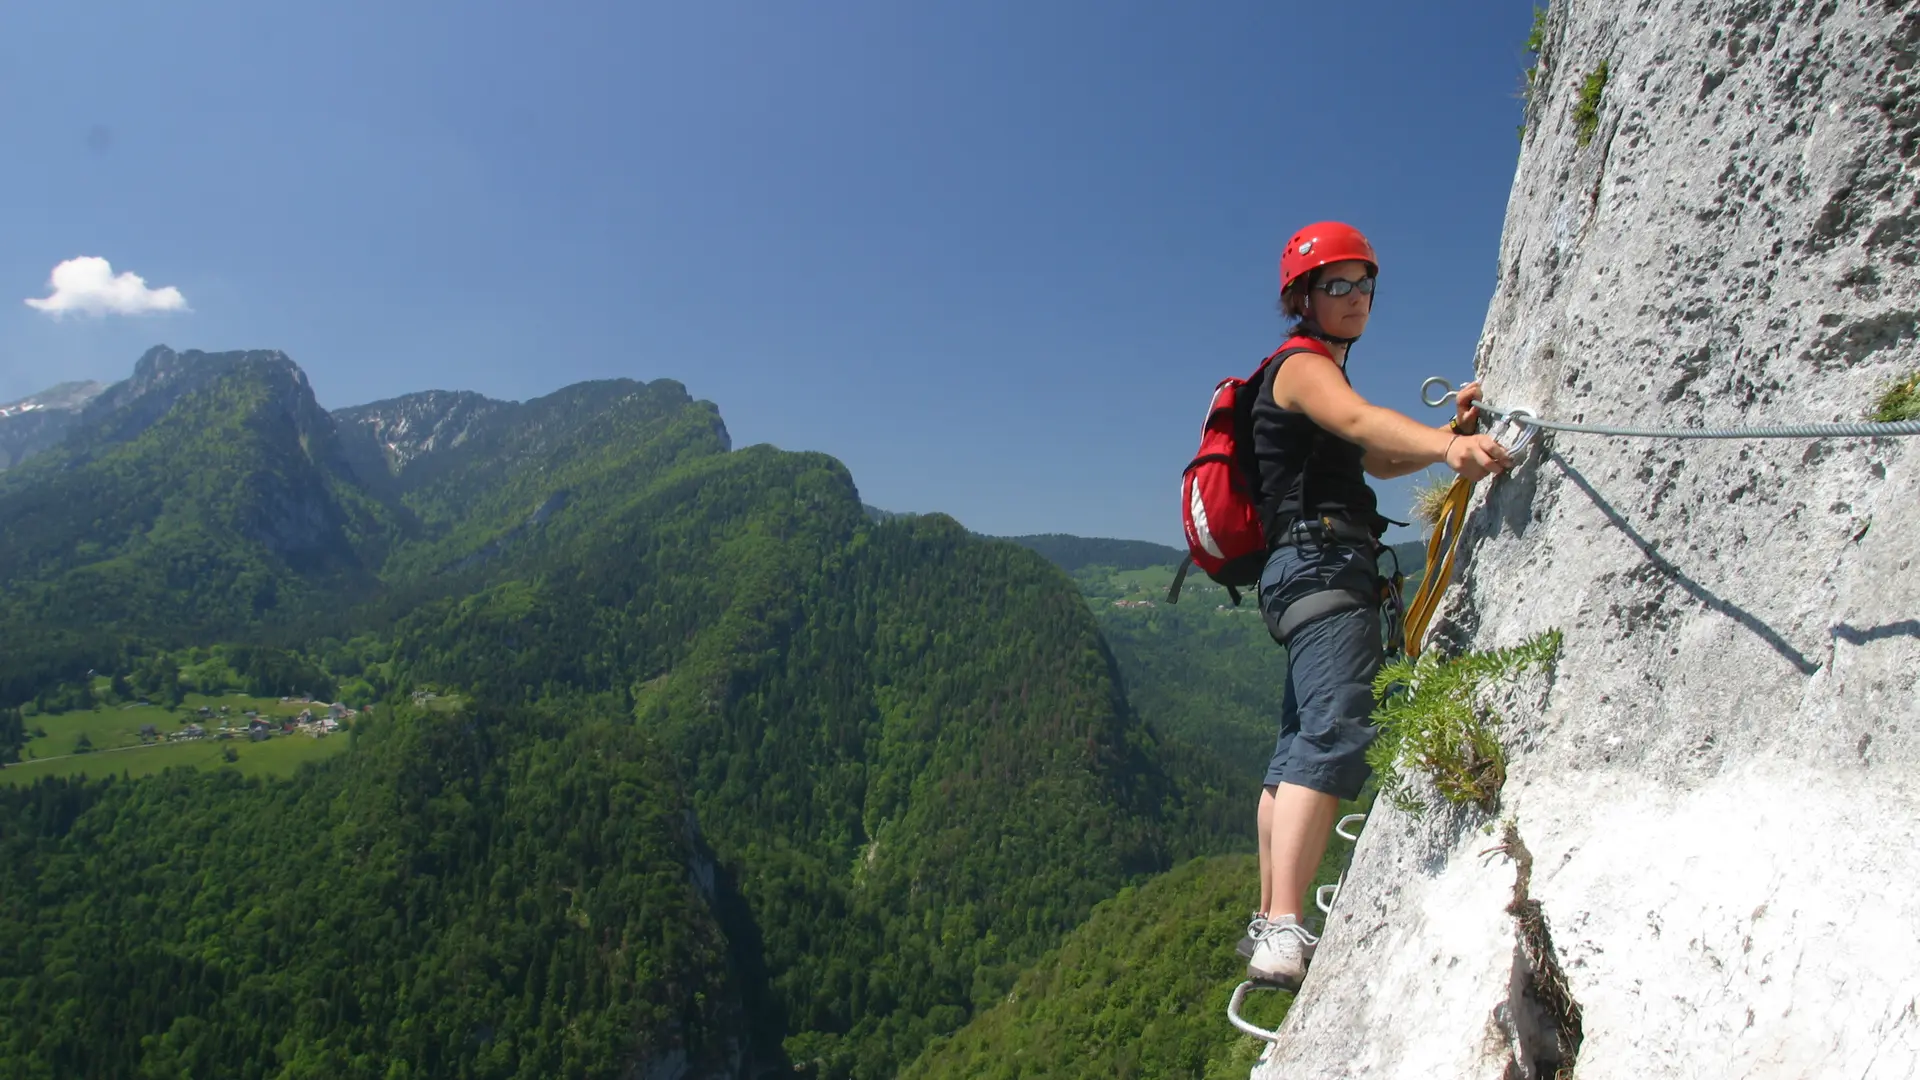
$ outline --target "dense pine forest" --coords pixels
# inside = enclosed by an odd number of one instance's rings
[[[837,460],[731,443],[716,410],[671,381],[586,383],[525,404],[437,392],[326,413],[293,362],[278,353],[201,354],[159,349],[72,417],[63,442],[0,474],[0,752],[16,758],[38,727],[139,706],[189,719],[221,693],[341,703],[346,748],[274,776],[212,764],[120,778],[114,765],[158,749],[116,748],[56,777],[38,760],[12,765],[0,787],[0,1073],[10,1076],[287,1077],[751,1075],[896,1076],[936,1043],[926,1076],[980,1042],[962,1028],[1043,993],[1095,909],[1225,940],[1191,943],[1207,985],[1166,1001],[1186,1018],[1143,1027],[1138,1059],[1200,1076],[1199,1033],[1220,1025],[1212,999],[1255,882],[1245,865],[1200,857],[1251,850],[1251,800],[1271,737],[1265,710],[1282,662],[1257,618],[1194,586],[1174,609],[1141,600],[1164,585],[1168,548],[1066,537],[980,538],[944,516],[873,514]]]

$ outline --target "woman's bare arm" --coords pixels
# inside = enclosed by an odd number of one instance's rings
[[[1397,476],[1442,461],[1455,471],[1476,481],[1487,474],[1502,472],[1511,465],[1510,455],[1497,441],[1486,435],[1456,435],[1444,428],[1426,427],[1395,411],[1370,404],[1352,389],[1333,360],[1319,354],[1302,352],[1288,358],[1275,375],[1272,385],[1273,402],[1283,409],[1304,414],[1322,428],[1360,447],[1378,463],[1391,462],[1388,468],[1408,467]]]
[[[1412,458],[1396,458],[1368,451],[1362,458],[1362,466],[1366,473],[1378,479],[1392,479],[1419,471],[1434,463]]]

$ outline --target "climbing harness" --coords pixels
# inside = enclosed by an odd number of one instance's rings
[[[1377,576],[1382,624],[1383,654],[1390,659],[1396,657],[1404,651],[1407,611],[1403,596],[1405,576],[1398,554],[1392,547],[1382,544],[1376,559],[1376,567],[1379,555],[1392,555],[1395,568],[1392,573],[1379,572]]]
[[[1540,429],[1619,437],[1695,439],[1826,438],[1920,435],[1920,421],[1840,423],[1721,428],[1641,428],[1580,424],[1544,420],[1528,408],[1502,408],[1481,399],[1474,406],[1497,420],[1490,433],[1507,448],[1517,468]],[[1448,584],[1465,521],[1474,482],[1457,476],[1446,494],[1429,540],[1426,572],[1415,598],[1407,607],[1404,652],[1410,659],[1419,655],[1422,639]],[[1459,390],[1439,376],[1427,378],[1421,385],[1421,401],[1430,407],[1439,407],[1457,399]],[[1437,399],[1429,395],[1435,386],[1444,390]]]
[[[1266,1061],[1280,1037],[1277,1031],[1260,1027],[1246,1020],[1240,1013],[1247,994],[1254,990],[1268,990],[1277,991],[1283,988],[1276,984],[1254,980],[1247,980],[1238,985],[1230,998],[1227,1011],[1230,1023],[1240,1031],[1268,1043],[1259,1060]],[[1337,883],[1320,886],[1315,892],[1315,903],[1322,913],[1329,916],[1345,877],[1344,869]],[[1344,816],[1335,824],[1335,832],[1344,839],[1357,843],[1359,837],[1357,831],[1348,831],[1350,826],[1357,830],[1367,815],[1355,813]]]

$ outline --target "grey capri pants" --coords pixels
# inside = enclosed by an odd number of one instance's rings
[[[1383,662],[1381,615],[1378,603],[1328,614],[1295,628],[1288,643],[1288,664],[1279,735],[1264,782],[1267,787],[1287,782],[1344,799],[1355,799],[1371,773],[1364,756],[1377,733],[1370,720],[1374,705],[1372,683]],[[1289,604],[1305,596],[1334,587],[1377,596],[1375,555],[1344,543],[1316,541],[1278,547],[1269,556],[1259,584],[1260,607],[1270,629],[1275,627]]]

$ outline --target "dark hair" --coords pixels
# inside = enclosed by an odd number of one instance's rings
[[[1319,337],[1318,328],[1310,323],[1306,316],[1307,296],[1320,277],[1323,267],[1315,267],[1289,284],[1282,292],[1276,303],[1276,308],[1284,318],[1288,320],[1287,332],[1289,336],[1304,334],[1308,336]]]

